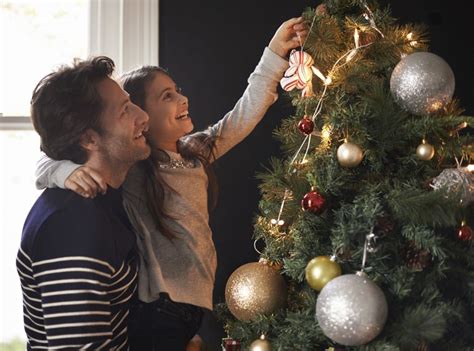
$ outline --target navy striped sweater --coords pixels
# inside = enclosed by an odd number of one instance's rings
[[[58,189],[46,189],[32,208],[25,222],[21,244],[17,257],[17,268],[20,278],[23,294],[24,325],[28,340],[28,350],[53,349],[127,350],[127,326],[130,301],[136,289],[138,261],[135,248],[135,237],[123,208],[120,190],[109,188],[106,195],[100,195],[93,199],[85,199],[68,190]]]

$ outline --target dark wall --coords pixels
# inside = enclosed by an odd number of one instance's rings
[[[306,6],[316,6],[320,2],[299,0],[217,1],[190,1],[160,0],[160,64],[168,70],[190,100],[190,110],[197,131],[215,122],[231,109],[242,93],[249,75],[257,63],[265,45],[269,42],[274,32],[283,21],[291,17],[299,16]],[[220,188],[219,205],[210,218],[218,255],[218,266],[215,293],[215,302],[222,301],[226,279],[234,269],[244,263],[257,259],[252,240],[252,221],[257,212],[259,197],[255,175],[272,155],[278,155],[279,147],[272,137],[272,131],[282,118],[287,117],[292,111],[289,101],[281,97],[250,136],[221,159],[217,165]],[[455,96],[461,99],[461,104],[470,115],[474,114],[474,90],[471,85],[474,80],[474,41],[471,37],[472,20],[462,1],[404,0],[394,0],[390,3],[394,15],[401,23],[414,22],[423,22],[428,25],[431,35],[430,51],[443,57],[451,66],[456,76],[456,87]]]
[[[179,2],[167,0],[161,0],[160,17],[160,64],[169,70],[178,85],[182,87],[190,102],[190,110],[196,129],[202,129],[215,122],[231,109],[246,87],[247,79],[258,62],[261,54],[276,30],[284,20],[300,15],[305,6],[311,5],[311,1],[272,1],[268,0],[227,2],[228,1],[197,1]],[[212,215],[211,219],[218,255],[219,265],[216,284],[216,296],[219,300],[222,295],[226,279],[236,267],[257,258],[251,239],[252,231],[252,223],[259,198],[255,176],[256,171],[262,169],[261,164],[266,162],[271,155],[276,155],[279,149],[272,137],[272,131],[279,121],[293,111],[288,100],[281,98],[272,108],[250,136],[218,161],[217,168],[220,190],[219,205]]]

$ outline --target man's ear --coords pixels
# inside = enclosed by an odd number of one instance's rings
[[[98,133],[92,129],[88,129],[81,135],[80,140],[80,145],[85,149],[89,151],[97,151],[98,149],[99,141],[100,137]]]

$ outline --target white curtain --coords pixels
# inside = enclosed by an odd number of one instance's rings
[[[142,65],[158,65],[158,42],[159,0],[90,0],[89,51],[91,55],[104,55],[113,59],[116,65],[116,72],[119,74]]]

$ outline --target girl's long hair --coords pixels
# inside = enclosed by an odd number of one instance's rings
[[[166,191],[175,191],[165,181],[160,173],[159,165],[159,161],[169,161],[169,157],[167,153],[162,150],[152,150],[150,157],[145,160],[139,162],[138,167],[140,167],[145,174],[144,187],[146,197],[145,201],[148,208],[160,233],[169,239],[176,238],[176,233],[166,224],[165,219],[175,219],[166,210],[164,206],[165,195]],[[210,210],[214,209],[216,205],[218,192],[217,180],[211,164],[214,160],[215,156],[214,152],[216,139],[217,137],[206,132],[193,133],[193,139],[187,139],[179,140],[177,145],[178,151],[184,159],[193,160],[198,159],[203,165],[208,178],[208,206]],[[157,74],[165,74],[169,76],[168,72],[161,67],[153,66],[144,66],[124,74],[121,78],[122,86],[128,93],[132,102],[141,108],[146,111],[145,105],[147,89]]]

